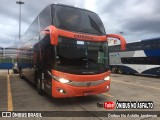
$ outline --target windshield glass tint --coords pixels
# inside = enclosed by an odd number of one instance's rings
[[[63,38],[61,38],[57,47],[57,69],[61,70],[61,71],[70,73],[79,74],[92,74],[106,72],[106,71],[108,68],[108,53],[107,55],[108,49],[107,42],[93,42],[83,41],[79,41]]]
[[[84,10],[76,8],[61,6],[56,6],[55,9],[56,7],[55,11],[56,9],[56,16],[55,14],[56,19],[57,27],[60,27],[59,28],[67,30],[80,32],[94,34],[101,35],[105,35],[105,32],[104,27],[98,15],[92,12],[91,12]]]

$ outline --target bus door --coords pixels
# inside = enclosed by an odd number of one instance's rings
[[[49,45],[45,45],[44,50],[45,48],[45,52],[43,53],[45,53],[44,58],[45,59],[44,62],[45,60],[44,67],[44,72],[43,70],[44,74],[44,84],[45,84],[43,89],[45,89],[45,91],[49,94],[53,93],[51,91],[52,86],[52,82],[51,73],[53,72],[51,72],[55,65],[55,63],[54,56],[55,58],[54,49],[56,47],[50,44]]]

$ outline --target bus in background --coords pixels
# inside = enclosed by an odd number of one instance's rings
[[[110,87],[110,81],[109,58],[108,46],[107,39],[109,37],[117,38],[122,42],[121,48],[124,49],[126,44],[125,40],[122,36],[114,34],[106,34],[102,21],[96,13],[86,10],[70,6],[58,4],[51,4],[44,9],[36,18],[25,33],[22,38],[23,44],[19,49],[18,61],[19,73],[21,78],[25,77],[36,85],[39,94],[43,94],[44,91],[49,94],[53,97],[59,98],[91,95],[103,93],[109,91]]]
[[[5,58],[11,61],[8,61],[8,64],[10,64],[10,66],[13,66],[9,68],[13,70],[13,73],[18,73],[18,66],[17,66],[17,54],[18,54],[18,48],[13,46],[13,47],[8,47],[4,49],[4,58]],[[13,64],[11,65],[11,64]]]
[[[0,48],[0,59],[2,59],[3,55],[3,49],[5,48],[1,47]]]
[[[1,47],[0,48],[0,69],[3,69],[3,63],[2,65],[3,57],[3,49],[5,48]]]
[[[126,49],[125,51],[121,51],[120,49],[120,45],[116,45],[112,46],[109,47],[110,65],[110,68],[113,73],[120,73],[133,74],[137,73],[140,74],[153,75],[160,76],[160,38],[153,38],[151,39],[147,39],[131,43],[129,43],[126,45]]]
[[[0,51],[0,69],[12,69],[14,64],[13,65],[13,60],[11,54],[9,53],[10,54],[5,54],[5,52],[8,53],[7,50],[7,48],[2,48],[1,46]],[[11,51],[13,50],[8,50]],[[11,47],[11,49],[12,49],[12,48]],[[16,53],[16,55],[17,55],[17,54]],[[15,57],[15,59],[16,59],[16,58]]]
[[[18,49],[17,47],[8,47],[4,49],[4,55],[5,57],[9,57],[14,58],[14,61],[17,57]]]

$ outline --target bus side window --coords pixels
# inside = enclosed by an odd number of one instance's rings
[[[51,10],[51,9],[52,8],[48,7],[44,9],[39,16],[40,26],[40,31],[47,27],[48,26],[52,24]]]
[[[158,47],[158,41],[156,40],[154,40],[151,45],[152,49],[157,49]]]
[[[141,42],[138,42],[136,48],[136,50],[142,50],[142,47]]]
[[[160,48],[160,40],[157,40],[157,43],[158,47],[156,48]]]

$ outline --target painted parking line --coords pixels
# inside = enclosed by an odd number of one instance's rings
[[[11,90],[10,79],[10,75],[7,75],[7,83],[8,97],[8,111],[13,111],[13,107],[12,96]]]
[[[139,87],[149,88],[157,90],[160,90],[160,88],[155,87],[151,86],[142,85],[134,83],[124,82],[122,81],[112,80],[112,82],[117,82],[126,84],[130,85],[141,86]]]
[[[106,93],[101,93],[104,95],[108,97],[115,97],[111,95]]]

